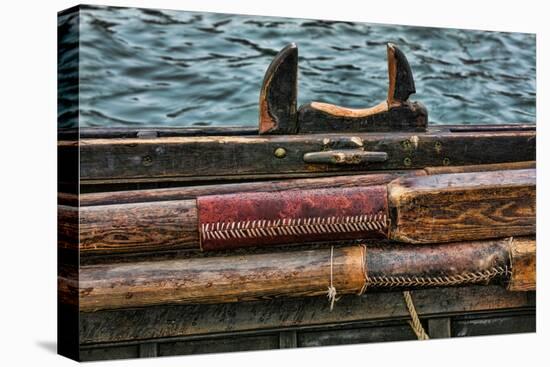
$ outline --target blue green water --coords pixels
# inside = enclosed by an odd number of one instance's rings
[[[80,95],[80,126],[255,126],[257,122],[259,92],[264,72],[274,55],[287,43],[296,42],[299,48],[299,104],[317,100],[353,107],[367,107],[385,99],[387,84],[386,42],[395,42],[408,57],[415,77],[417,93],[411,99],[421,101],[428,107],[431,124],[450,123],[534,123],[536,91],[535,36],[531,34],[476,31],[282,18],[127,8],[88,7],[81,11],[79,67]]]

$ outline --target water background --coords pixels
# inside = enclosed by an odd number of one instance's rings
[[[387,92],[386,42],[395,42],[407,56],[415,78],[417,93],[410,98],[422,102],[428,107],[431,124],[448,123],[470,124],[535,123],[536,72],[535,65],[535,35],[528,34],[416,27],[224,14],[108,7],[86,7],[81,10],[79,70],[80,90],[80,126],[132,126],[257,126],[259,91],[265,70],[276,53],[289,42],[297,42],[299,50],[299,104],[315,100],[358,108],[371,106],[383,100]]]

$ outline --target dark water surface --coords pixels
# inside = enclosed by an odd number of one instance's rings
[[[387,86],[386,42],[395,42],[407,55],[415,77],[417,92],[411,99],[422,101],[428,107],[431,123],[535,123],[535,36],[531,34],[475,31],[267,17],[126,8],[88,7],[81,12],[80,27],[80,126],[255,126],[257,122],[259,89],[266,69],[274,55],[287,43],[296,42],[299,48],[299,104],[317,100],[353,107],[365,107],[376,104],[385,98]]]

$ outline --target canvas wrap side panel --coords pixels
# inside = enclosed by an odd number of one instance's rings
[[[385,184],[367,187],[324,189],[295,191],[240,193],[234,194],[203,196],[197,198],[201,247],[204,250],[214,250],[253,246],[264,246],[277,244],[367,238],[386,238],[388,226],[387,199],[387,190]]]

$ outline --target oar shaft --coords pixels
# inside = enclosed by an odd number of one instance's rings
[[[473,172],[410,177],[395,180],[387,185],[382,181],[367,181],[365,186],[353,178],[348,186],[341,177],[336,186],[331,187],[325,178],[322,184],[310,189],[305,185],[267,192],[253,186],[257,191],[248,190],[210,195],[203,192],[195,199],[145,202],[81,207],[79,211],[79,227],[74,229],[79,235],[81,253],[109,253],[191,249],[216,250],[245,247],[355,239],[386,238],[405,243],[437,243],[530,235],[535,233],[536,197],[536,178],[534,169]]]
[[[374,246],[355,245],[345,247],[221,257],[208,257],[161,261],[93,265],[81,267],[79,275],[79,304],[82,311],[148,306],[160,304],[219,303],[266,299],[280,297],[314,296],[327,294],[332,287],[338,296],[344,294],[356,294],[375,289],[403,289],[496,283],[506,285],[513,290],[532,290],[535,286],[535,243],[533,239],[507,239],[498,240],[432,245]],[[70,279],[61,277],[60,289],[70,290]]]

